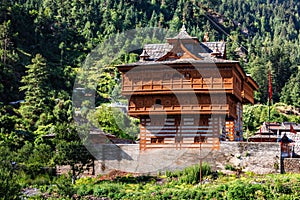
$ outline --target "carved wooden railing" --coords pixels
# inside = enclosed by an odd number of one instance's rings
[[[235,112],[234,108],[230,110],[230,106],[227,104],[219,105],[203,104],[201,105],[192,105],[164,106],[157,106],[147,107],[145,106],[141,107],[129,106],[128,109],[128,113],[133,116],[138,115],[149,115],[149,113],[154,114],[159,114],[163,113],[172,114],[233,114],[230,112]]]
[[[128,80],[124,82],[122,90],[123,94],[135,92],[146,92],[161,91],[161,92],[181,90],[186,90],[188,91],[189,89],[194,92],[200,90],[232,90],[234,89],[233,85],[232,78],[199,78],[197,79],[187,79],[165,80],[137,81],[136,82]]]

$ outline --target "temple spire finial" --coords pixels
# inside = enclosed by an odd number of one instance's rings
[[[222,54],[219,49],[218,47],[218,43],[215,43],[215,48],[211,54],[211,56],[218,58],[219,58],[223,55]]]
[[[203,42],[209,42],[209,36],[208,32],[206,32],[203,39]]]
[[[186,30],[186,29],[184,22],[181,28],[181,32],[185,32]]]
[[[143,49],[143,51],[141,55],[140,56],[140,61],[147,61],[150,57],[148,53],[147,53],[145,49]]]
[[[180,30],[182,31],[180,32],[185,32],[186,30],[185,24],[186,22],[185,16],[183,14],[182,22],[182,26]]]

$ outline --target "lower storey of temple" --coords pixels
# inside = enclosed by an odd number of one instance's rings
[[[154,148],[173,148],[177,149],[186,148],[204,148],[219,149],[220,140],[226,140],[237,141],[242,139],[242,132],[241,121],[227,118],[225,115],[202,115],[193,114],[189,115],[160,115],[140,116],[140,150],[144,150]]]

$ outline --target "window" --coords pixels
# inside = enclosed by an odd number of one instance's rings
[[[203,143],[207,142],[207,138],[204,136],[197,136],[195,137],[194,138],[194,143]]]
[[[144,106],[144,102],[142,100],[138,100],[137,103],[137,107],[143,107]]]
[[[173,74],[173,80],[180,80],[182,78],[182,74],[179,73],[179,72],[175,72],[177,73]]]
[[[160,144],[164,143],[164,138],[151,138],[151,143]]]
[[[160,105],[161,105],[161,99],[156,99],[155,102],[155,104]]]
[[[166,100],[165,102],[165,106],[171,106],[171,101],[170,100]]]
[[[183,137],[177,136],[175,138],[175,143],[181,143],[183,141]]]
[[[190,77],[191,77],[189,73],[185,73],[185,77],[186,79],[190,79]]]

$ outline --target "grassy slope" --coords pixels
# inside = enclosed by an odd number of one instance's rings
[[[120,177],[116,177],[112,180],[101,180],[98,178],[83,178],[77,181],[75,186],[68,185],[68,189],[62,190],[63,187],[58,184],[49,188],[47,199],[55,198],[58,199],[68,199],[72,197],[84,199],[228,199],[232,200],[245,199],[298,199],[300,196],[300,175],[296,174],[280,174],[258,175],[250,173],[243,174],[238,177],[234,174],[228,175],[219,174],[218,179],[213,179],[212,175],[206,176],[203,184],[196,183],[192,184],[188,184],[179,177],[174,177],[174,173],[167,173],[166,175],[153,177],[149,176],[137,176],[129,174]],[[67,190],[71,191],[68,196]],[[42,196],[37,197],[42,199]]]

